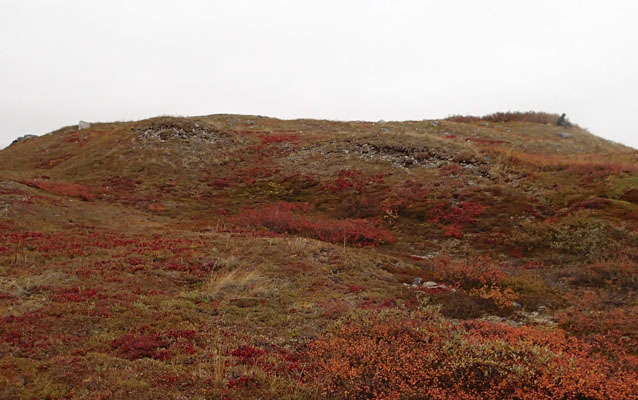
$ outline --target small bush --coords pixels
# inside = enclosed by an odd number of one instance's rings
[[[22,181],[21,183],[44,190],[48,191],[55,194],[63,196],[79,198],[85,201],[92,201],[95,197],[85,185],[77,183],[71,183],[51,182],[30,180],[32,181]]]
[[[132,360],[143,358],[152,358],[161,360],[168,358],[168,347],[170,346],[170,342],[156,333],[155,334],[143,335],[128,334],[113,340],[110,345],[113,349],[117,349],[120,356],[127,359]]]
[[[555,124],[560,116],[557,114],[542,112],[537,112],[530,111],[526,112],[499,112],[486,115],[481,117],[456,115],[446,118],[447,121],[455,122],[468,123],[481,121],[490,122],[526,122],[544,124]],[[567,123],[571,124],[566,118]]]
[[[363,219],[331,219],[314,216],[303,215],[303,211],[307,209],[307,203],[280,203],[256,209],[250,209],[242,211],[237,218],[239,223],[265,228],[278,233],[302,234],[333,243],[347,243],[365,246],[374,246],[395,241],[393,236],[387,231],[377,227],[371,221]],[[293,211],[301,211],[302,213],[297,213]]]
[[[486,286],[498,286],[502,282],[506,275],[503,271],[492,264],[490,260],[484,260],[480,259],[469,263],[461,261],[453,260],[447,257],[441,257],[434,260],[436,267],[434,274],[435,280],[446,282],[453,286],[461,288],[467,291],[474,289],[480,289]]]
[[[308,346],[307,358],[324,396],[331,399],[513,399],[630,399],[638,395],[638,378],[635,371],[619,371],[617,367],[591,354],[587,345],[566,337],[563,332],[528,328],[515,328],[504,325],[479,322],[468,322],[457,325],[445,322],[433,315],[424,314],[401,319],[367,315],[365,321],[342,326],[335,334],[321,336]]]

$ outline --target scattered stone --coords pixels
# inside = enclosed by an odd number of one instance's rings
[[[13,144],[26,140],[36,137],[37,137],[36,135],[28,134],[26,135],[24,135],[15,139],[11,144]]]
[[[433,121],[432,120],[431,125],[435,127],[439,125],[439,122],[437,121]]]
[[[152,121],[136,129],[140,138],[149,141],[165,142],[176,139],[190,141],[212,143],[226,142],[229,143],[234,142],[230,134],[222,132],[211,126],[205,126],[201,124],[188,121],[181,121]]]
[[[573,136],[569,133],[565,132],[560,132],[562,133],[558,133],[558,136],[564,139],[568,139],[572,137]]]
[[[379,130],[383,133],[385,133],[389,131],[387,128],[382,128]]]
[[[446,291],[455,292],[456,290],[447,286],[447,285],[439,283],[432,281],[428,281],[423,283],[421,278],[415,277],[411,285],[406,283],[403,284],[404,287],[409,288],[420,290],[429,291],[429,292]]]
[[[520,304],[516,302],[513,302],[511,303],[512,307],[517,308],[521,308],[521,304]]]
[[[385,120],[381,119],[378,121],[377,120],[377,124],[385,124],[386,122]]]
[[[89,122],[83,121],[79,121],[78,128],[79,130],[88,129],[92,126],[91,125]]]

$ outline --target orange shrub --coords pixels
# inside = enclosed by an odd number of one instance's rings
[[[470,263],[462,261],[453,260],[448,257],[443,256],[434,260],[436,267],[434,274],[435,279],[443,281],[466,290],[479,289],[485,286],[495,286],[499,285],[506,275],[503,271],[497,268],[488,260],[479,259]]]
[[[506,325],[475,322],[456,324],[445,322],[432,314],[422,314],[403,319],[392,319],[367,316],[366,321],[344,326],[333,334],[320,337],[309,345],[306,357],[310,362],[315,384],[319,386],[324,396],[335,399],[538,399],[631,399],[638,395],[638,379],[636,372],[618,370],[617,366],[592,354],[586,344],[569,338],[561,331],[553,331],[531,328],[514,328]]]

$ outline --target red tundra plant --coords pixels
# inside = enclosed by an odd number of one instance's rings
[[[442,176],[457,176],[461,174],[462,170],[462,168],[457,164],[450,164],[439,169],[439,175]]]
[[[323,186],[324,190],[330,193],[341,193],[349,191],[354,191],[360,194],[366,191],[367,186],[383,183],[383,175],[380,174],[372,176],[366,176],[361,171],[354,169],[346,169],[339,171],[337,178],[333,181]]]
[[[61,290],[55,298],[57,301],[66,302],[80,302],[85,301],[96,296],[99,290],[95,289],[89,289],[81,290],[77,287],[72,287],[70,288]]]
[[[191,330],[184,330],[180,331],[157,332],[148,334],[143,333],[137,334],[133,333],[124,335],[112,340],[110,344],[111,348],[116,349],[121,357],[131,360],[135,360],[143,358],[151,358],[161,360],[168,359],[170,356],[169,348],[177,344],[182,344],[181,348],[186,348],[188,353],[192,353],[192,340],[196,337],[196,332]],[[184,344],[191,344],[191,346],[184,346]]]
[[[167,359],[169,356],[168,348],[170,344],[169,340],[160,336],[157,332],[153,334],[145,335],[128,334],[112,340],[110,344],[113,349],[117,349],[121,357],[131,360],[145,358],[152,358],[160,360]]]
[[[471,224],[476,222],[475,216],[476,217],[484,212],[487,207],[473,201],[467,201],[454,205],[446,204],[442,202],[436,205],[430,212],[430,222],[446,224],[459,224],[457,225]]]
[[[247,365],[251,365],[255,364],[256,360],[267,353],[267,351],[251,345],[242,345],[237,348],[231,352],[232,356],[237,358],[241,364]]]
[[[84,184],[72,183],[50,182],[30,180],[31,181],[21,181],[21,183],[44,190],[48,191],[55,194],[63,196],[79,198],[85,201],[92,201],[95,197]]]
[[[425,185],[419,183],[411,179],[407,179],[400,185],[393,190],[382,202],[381,206],[384,213],[389,214],[400,214],[409,209],[416,203],[426,198],[429,192]]]
[[[410,206],[415,197],[421,195],[421,188],[411,181],[406,181],[403,185],[399,185],[391,192],[385,184],[383,174],[367,175],[357,169],[347,169],[339,171],[338,175],[331,181],[322,186],[322,190],[338,197],[340,201],[337,212],[342,215],[363,217],[364,218],[399,213]]]
[[[487,207],[473,201],[466,201],[455,205],[448,204],[441,202],[431,209],[429,222],[441,224],[445,235],[451,237],[459,238],[463,236],[462,228],[467,225],[476,223],[476,217],[484,212]]]
[[[442,256],[433,260],[436,267],[434,277],[435,279],[466,290],[477,289],[485,287],[499,286],[506,277],[506,274],[491,261],[493,260],[480,258],[470,262],[456,261],[446,256]]]
[[[299,135],[295,134],[272,134],[270,135],[260,134],[259,137],[263,145],[264,144],[281,143],[285,142],[289,142],[293,143],[299,141]]]
[[[234,379],[230,379],[227,384],[228,389],[235,389],[240,387],[244,387],[257,386],[258,382],[253,378],[245,375],[241,375],[240,377]]]
[[[279,203],[260,208],[243,210],[237,217],[237,221],[242,224],[266,228],[277,233],[302,234],[333,243],[348,243],[366,246],[374,246],[385,243],[390,243],[394,241],[394,237],[387,231],[377,227],[373,222],[363,219],[331,219],[314,216],[309,216],[294,212],[307,210],[307,203],[300,203],[296,205],[292,203]]]
[[[590,399],[635,399],[638,394],[638,376],[635,370],[619,368],[614,362],[593,354],[587,344],[566,336],[563,331],[521,327],[516,328],[505,325],[482,322],[453,323],[443,320],[435,314],[416,313],[406,317],[392,316],[368,311],[366,317],[340,327],[336,332],[320,336],[309,344],[305,356],[308,366],[309,382],[315,384],[325,397],[333,399],[460,399],[464,400],[493,399]]]

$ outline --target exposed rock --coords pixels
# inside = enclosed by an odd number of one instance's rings
[[[568,139],[572,137],[572,135],[570,133],[566,132],[560,132],[562,133],[558,133],[558,136],[564,139]]]
[[[11,144],[13,144],[26,140],[36,137],[37,137],[36,135],[28,134],[26,135],[24,135],[15,139]]]
[[[89,122],[83,121],[79,121],[78,128],[79,130],[88,129],[92,126],[91,125]]]
[[[210,143],[227,142],[233,142],[232,137],[229,133],[222,132],[210,126],[200,124],[196,122],[181,120],[168,121],[161,120],[159,121],[153,121],[136,128],[141,139],[153,141],[164,142],[171,140],[178,139],[190,141],[193,140]]]
[[[404,287],[413,289],[426,291],[431,292],[446,291],[455,292],[456,290],[444,284],[439,283],[431,281],[422,282],[422,278],[416,277],[411,285],[407,284],[403,284]]]

